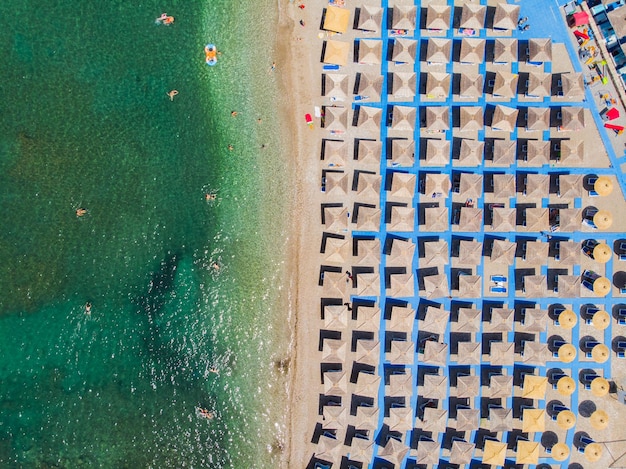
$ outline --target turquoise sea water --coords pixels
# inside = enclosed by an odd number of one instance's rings
[[[52,0],[12,0],[3,6],[12,14],[0,32],[0,92],[0,286],[0,467],[216,467],[275,467],[284,437],[289,300],[286,296],[284,264],[290,196],[275,105],[280,102],[276,86],[277,73],[268,71],[273,60],[276,14],[272,0],[245,2],[226,0],[72,2]],[[205,66],[203,48],[207,42],[215,42],[222,53],[215,68]],[[172,26],[157,26],[154,20],[164,11],[176,18]],[[206,407],[216,414],[212,421],[196,417],[195,406]],[[172,102],[165,93],[172,89],[180,91]],[[76,217],[77,208],[87,208],[86,216]],[[205,193],[217,194],[216,200],[205,201]],[[91,315],[85,314],[85,303],[92,303]]]

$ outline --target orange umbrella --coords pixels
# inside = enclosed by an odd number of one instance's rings
[[[609,279],[605,277],[599,277],[594,280],[593,285],[593,290],[596,295],[601,297],[605,297],[609,293],[611,289],[611,283]]]
[[[575,312],[571,310],[565,310],[560,313],[558,317],[558,321],[560,326],[566,329],[571,329],[576,325],[578,318]]]
[[[551,450],[552,457],[557,461],[565,461],[569,457],[570,451],[569,447],[564,443],[556,443]]]
[[[606,379],[601,377],[597,377],[591,382],[590,386],[592,394],[597,397],[602,397],[608,394],[610,388],[609,383]]]
[[[613,218],[611,212],[604,210],[598,210],[593,217],[593,222],[595,226],[599,229],[607,229],[611,226],[613,222]]]
[[[598,195],[602,196],[606,196],[610,194],[613,190],[613,182],[609,177],[605,176],[601,176],[597,178],[594,184],[594,190]]]
[[[576,423],[576,418],[574,413],[568,410],[566,411],[561,411],[557,416],[557,425],[563,429],[566,430],[570,429],[574,427]]]
[[[574,393],[576,387],[576,383],[572,378],[568,376],[563,376],[565,377],[560,378],[557,384],[557,389],[560,394],[565,396],[569,396]]]
[[[593,412],[590,418],[591,425],[594,429],[599,430],[603,430],[608,427],[609,421],[609,416],[607,412],[603,410],[597,410]]]
[[[584,455],[587,460],[591,462],[597,462],[602,456],[602,446],[597,443],[591,443],[586,446],[584,451]]]
[[[609,326],[610,322],[610,316],[607,311],[601,310],[595,313],[592,320],[592,323],[595,328],[599,330],[604,330]]]
[[[571,363],[576,357],[577,351],[575,347],[571,344],[564,344],[559,348],[558,352],[558,356],[561,361],[565,363]]]
[[[599,243],[594,247],[592,257],[593,255],[593,259],[600,263],[605,263],[609,261],[612,255],[611,248],[607,244],[603,243]]]
[[[594,346],[592,350],[592,358],[595,362],[599,363],[603,363],[607,361],[609,357],[610,352],[607,346],[603,344],[599,344]]]

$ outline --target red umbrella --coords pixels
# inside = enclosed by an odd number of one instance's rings
[[[305,117],[306,123],[310,126],[308,127],[313,128],[313,120],[311,115],[307,113],[306,115],[305,113]]]
[[[612,120],[616,119],[620,117],[620,114],[617,108],[610,108],[606,113],[608,120]]]

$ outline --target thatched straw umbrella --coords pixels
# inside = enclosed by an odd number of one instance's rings
[[[424,348],[424,356],[422,360],[424,363],[432,365],[441,366],[441,367],[446,366],[447,360],[448,350],[448,346],[446,343],[442,343],[431,341],[427,341]]]
[[[380,264],[380,239],[359,239],[357,246],[357,250],[356,261],[357,265],[373,266]]]
[[[345,428],[347,420],[348,410],[347,408],[338,406],[325,406],[323,410],[323,418],[322,429],[332,429],[336,430],[341,428]]]
[[[380,100],[384,79],[381,74],[373,73],[366,73],[358,72],[356,76],[354,93],[363,96],[367,96],[371,101],[375,102]]]
[[[528,62],[535,63],[552,62],[552,44],[550,38],[530,38],[528,45],[529,52],[528,57]]]
[[[332,40],[328,40],[325,45],[323,63],[344,66],[347,64],[350,51],[351,47],[350,43],[340,41]]]
[[[548,208],[531,207],[525,210],[525,230],[527,231],[540,232],[549,229],[549,212]]]
[[[323,88],[322,95],[330,99],[345,100],[348,94],[348,75],[344,74],[325,74],[322,75],[322,80]]]
[[[425,217],[425,226],[428,231],[439,232],[448,230],[449,224],[449,219],[448,208],[444,206],[439,207],[428,207],[424,209]]]
[[[514,264],[515,261],[516,243],[506,240],[502,240],[496,239],[493,244],[492,251],[490,258],[492,262],[507,265],[509,266]],[[495,216],[495,210],[494,213]]]
[[[484,122],[483,111],[482,107],[478,106],[461,106],[460,109],[460,122],[459,131],[475,131],[482,130],[484,126]]]
[[[435,265],[448,264],[449,260],[448,251],[448,244],[444,239],[439,239],[436,241],[429,241],[424,243],[424,262],[428,265]]]
[[[326,186],[325,195],[332,197],[342,198],[346,196],[348,189],[348,180],[349,178],[347,174],[342,172],[326,172]]]
[[[460,25],[461,28],[465,28],[477,30],[483,28],[484,26],[486,11],[486,7],[487,6],[473,3],[463,3]]]
[[[517,62],[518,58],[518,44],[517,39],[505,38],[496,38],[494,46],[494,54],[493,63],[512,63]]]
[[[447,410],[443,409],[439,409],[430,407],[426,407],[424,410],[424,415],[422,424],[420,425],[425,431],[429,431],[435,433],[442,433],[445,431],[447,420]]]
[[[326,12],[324,16],[324,21],[322,29],[339,33],[346,33],[350,20],[351,10],[330,5],[326,8]]]
[[[491,321],[485,325],[485,332],[509,332],[513,330],[513,324],[514,310],[507,308],[494,308],[492,311]]]
[[[463,206],[460,210],[458,229],[459,231],[480,232],[482,228],[483,220],[483,210],[479,208],[473,207],[467,207]]]
[[[571,72],[569,73],[563,73],[561,76],[563,97],[571,101],[582,101],[585,96],[585,90],[582,72]]]
[[[537,342],[530,342],[526,341],[524,347],[523,358],[522,362],[525,364],[544,367],[548,358],[552,356],[549,352],[548,345],[543,343]]]
[[[439,274],[435,275],[426,276],[423,278],[426,296],[426,297],[430,299],[437,298],[443,298],[449,296],[449,291],[447,275],[445,274]]]
[[[445,100],[449,95],[450,89],[451,75],[444,72],[432,72],[427,75],[426,92],[426,97],[430,99]],[[449,108],[445,107],[446,111]],[[431,108],[427,108],[427,110]]]
[[[505,399],[511,397],[513,390],[513,377],[504,375],[492,375],[490,381],[489,387],[485,391],[485,395],[493,399]]]
[[[489,410],[489,415],[487,425],[487,429],[492,432],[498,432],[509,431],[512,427],[513,418],[512,417],[512,410],[504,408],[498,408],[490,407]]]
[[[504,71],[498,70],[496,73],[494,86],[492,95],[510,99],[517,95],[517,87],[519,76],[508,71]]]
[[[462,298],[478,298],[482,297],[482,280],[480,276],[476,275],[459,275],[459,291],[458,295]]]
[[[428,399],[435,399],[439,400],[447,398],[448,381],[446,376],[437,375],[431,374],[425,374],[424,377],[424,384],[423,389],[421,393],[422,396]]]
[[[433,30],[445,30],[450,29],[451,6],[443,4],[429,3],[427,8],[426,21],[426,28]]]
[[[391,10],[391,28],[395,29],[412,31],[416,29],[416,24],[417,8],[413,5],[395,5]]]
[[[539,449],[540,443],[532,441],[524,441],[522,440],[517,442],[516,464],[525,464],[534,465],[538,464],[539,456]]]
[[[505,232],[515,231],[516,227],[516,208],[493,207],[492,226],[492,231]],[[507,261],[509,259],[507,256]]]
[[[415,143],[413,140],[403,139],[393,139],[391,143],[391,161],[394,166],[399,167],[412,167],[415,162]]]
[[[338,463],[338,460],[341,459],[341,453],[343,444],[341,440],[322,435],[319,440],[315,450],[315,457],[320,460],[327,461],[333,463]]]
[[[338,166],[342,166],[346,164],[348,153],[348,146],[346,142],[342,140],[324,140],[323,145],[323,154],[324,164]]]
[[[546,275],[528,275],[524,277],[523,284],[523,292],[525,297],[536,298],[544,298],[546,291]]]
[[[361,438],[353,438],[352,443],[350,447],[350,460],[357,461],[364,463],[368,463],[372,458],[375,442],[372,440],[368,440]],[[356,409],[367,409],[369,408],[360,406]],[[354,427],[360,429],[363,427]],[[373,427],[372,431],[376,429]]]
[[[603,196],[607,196],[611,194],[613,190],[613,182],[611,178],[607,176],[601,176],[596,179],[594,186],[594,190],[598,195]]]
[[[457,361],[459,365],[479,365],[481,362],[481,344],[474,342],[460,342],[458,345],[458,350]]]
[[[415,228],[414,222],[415,216],[415,208],[411,207],[394,206],[391,210],[391,220],[389,224],[388,230],[398,232],[413,232]]]
[[[427,173],[425,177],[425,195],[431,197],[447,197],[451,188],[451,184],[450,179],[448,174],[438,173]]]
[[[467,431],[471,432],[479,428],[479,409],[459,409],[457,412],[457,422],[455,428],[458,431],[467,432]]]
[[[494,197],[501,198],[509,198],[515,196],[515,175],[511,174],[494,174],[493,179]]]
[[[534,241],[527,241],[525,244],[525,252],[523,256],[524,260],[530,264],[537,263],[541,264],[545,263],[548,255],[549,244],[539,240]]]
[[[348,375],[346,371],[338,372],[334,371],[332,372],[328,372],[324,374],[324,394],[329,395],[338,396],[342,396],[347,395],[348,389]]]
[[[393,407],[389,409],[389,418],[385,419],[391,431],[394,431],[403,433],[413,428],[414,418],[413,412],[412,408],[408,407]]]
[[[561,141],[561,147],[559,159],[560,163],[566,164],[572,166],[582,164],[583,160],[584,150],[584,140],[580,139],[574,140],[565,140]]]
[[[480,376],[466,375],[468,376],[459,376],[457,382],[457,389],[456,393],[457,397],[462,398],[474,398],[480,394]]]
[[[496,105],[492,123],[492,129],[497,130],[508,132],[513,132],[515,128],[517,120],[518,112],[519,112],[516,108],[512,108],[500,105]]]
[[[381,40],[373,39],[358,39],[358,55],[355,61],[361,64],[376,65],[380,65],[382,61],[382,53],[383,45]]]
[[[545,409],[524,409],[522,416],[522,431],[526,433],[527,432],[545,432],[545,419],[546,413]]]
[[[459,157],[459,164],[462,166],[478,166],[483,163],[484,155],[484,142],[470,139],[462,139],[461,141]]]
[[[411,265],[415,250],[415,245],[411,239],[405,240],[404,239],[394,238],[392,242],[390,252],[386,259],[386,266],[409,266]]]
[[[561,198],[574,198],[581,197],[582,189],[582,175],[578,174],[566,174],[558,176],[558,196]]]
[[[525,178],[526,182],[524,190],[523,195],[528,198],[544,198],[549,196],[550,178],[549,174],[527,174]]]
[[[345,132],[347,124],[347,110],[345,107],[333,106],[324,106],[323,109],[324,112],[323,127],[328,130],[332,132]]]
[[[550,96],[551,92],[552,74],[543,72],[535,71],[531,71],[529,75],[529,82],[528,89],[526,93],[528,96],[533,97],[544,98]]]
[[[357,121],[356,125],[359,130],[371,134],[375,137],[379,135],[382,112],[381,109],[369,106],[358,106],[355,111],[357,114]]]
[[[359,215],[358,220],[356,224],[356,228],[360,231],[371,231],[376,232],[380,231],[380,224],[381,210],[373,207],[363,206],[359,208]]]
[[[548,381],[547,377],[541,376],[530,375],[526,374],[524,378],[522,389],[522,397],[532,399],[542,400],[546,398],[545,397]]]
[[[394,72],[392,80],[393,85],[392,90],[392,97],[394,101],[412,101],[415,96],[416,84],[416,72]]]
[[[514,352],[515,352],[513,343],[505,342],[495,342],[491,344],[491,352],[489,356],[489,361],[492,365],[507,366],[513,366],[515,359]]]
[[[527,112],[526,121],[526,127],[525,127],[527,131],[544,131],[549,129],[550,125],[550,109],[547,107],[529,107]]]
[[[392,112],[391,129],[397,131],[406,131],[413,132],[415,127],[416,109],[413,107],[394,105]]]
[[[483,94],[483,76],[477,71],[461,71],[460,82],[459,95],[460,97],[476,99],[480,98]]]
[[[393,199],[398,199],[404,201],[413,199],[415,193],[416,179],[416,175],[411,173],[393,172],[392,177],[391,189],[388,196]]]
[[[347,230],[348,223],[348,219],[347,215],[348,211],[346,207],[324,207],[325,224],[324,222],[325,231],[336,233],[343,232]]]
[[[461,45],[459,61],[462,63],[470,63],[479,64],[483,63],[484,59],[485,49],[485,45],[486,41],[484,39],[470,38],[463,38],[461,41]]]
[[[345,363],[347,357],[348,349],[347,343],[343,340],[339,339],[329,339],[324,341],[322,353],[321,362],[326,363]]]
[[[380,276],[375,273],[362,273],[357,276],[356,289],[356,294],[359,296],[378,296],[380,293]]]
[[[477,199],[482,197],[483,191],[483,177],[481,174],[469,173],[461,173],[460,177],[459,186],[459,195],[463,197]]]
[[[483,464],[491,465],[496,466],[503,466],[505,461],[506,457],[507,444],[487,439],[484,446],[482,460]]]
[[[400,442],[393,438],[389,438],[385,446],[378,452],[378,456],[385,460],[390,462],[399,467],[406,455],[409,451],[409,447]]]
[[[420,330],[429,332],[435,334],[440,335],[444,334],[448,323],[450,314],[449,311],[443,310],[429,305],[426,310],[426,313],[422,324],[420,324]]]
[[[404,38],[396,38],[393,43],[392,61],[398,63],[414,64],[416,55],[417,45],[417,40]]]
[[[414,348],[414,344],[410,341],[399,341],[393,340],[391,346],[391,351],[386,354],[386,359],[395,364],[401,364],[408,365],[413,364],[415,352]]]
[[[576,275],[557,275],[557,285],[558,287],[557,296],[561,298],[576,298],[580,297],[581,289],[581,281],[580,276]]]
[[[389,377],[389,390],[385,392],[385,395],[392,397],[407,397],[412,395],[414,386],[413,383],[413,378],[410,371],[405,374],[391,374]],[[411,412],[411,428],[413,428],[413,416]]]
[[[355,356],[355,361],[373,366],[377,366],[380,360],[380,344],[378,341],[370,340],[362,340],[357,342],[357,348]],[[361,326],[356,330],[378,330],[371,327],[364,328],[362,323]]]
[[[359,10],[359,13],[357,25],[357,29],[365,31],[378,32],[381,30],[382,19],[384,11],[382,7],[378,6],[363,5]]]
[[[417,444],[416,459],[416,463],[423,465],[436,464],[439,462],[440,446],[439,442],[422,439],[420,439]]]
[[[527,140],[527,150],[526,157],[525,161],[528,166],[534,166],[539,167],[545,165],[549,163],[550,153],[550,142],[541,140]]]
[[[382,178],[380,175],[360,172],[357,179],[356,192],[357,200],[361,202],[371,202],[375,204],[379,202],[380,198],[380,190]]]
[[[562,123],[558,130],[562,131],[582,131],[585,127],[584,108],[572,106],[562,107],[561,111],[562,117]]]
[[[427,143],[426,162],[428,166],[446,166],[450,161],[450,141],[445,139],[428,139]]]
[[[514,163],[516,158],[517,144],[516,140],[509,140],[499,139],[493,141],[493,158],[492,162],[494,165],[505,166],[510,166]]]
[[[478,265],[482,256],[483,243],[473,240],[461,240],[459,248],[459,255],[458,262],[461,264]]]
[[[496,5],[496,7],[493,25],[494,29],[516,30],[519,18],[520,6],[501,2]]]
[[[536,308],[526,308],[524,312],[524,318],[523,323],[519,327],[520,331],[528,332],[541,333],[546,331],[547,325],[547,321],[548,311],[544,309]]]
[[[560,231],[565,232],[574,232],[579,230],[581,226],[582,222],[582,209],[578,208],[572,208],[570,209],[559,209],[559,227]]]
[[[447,64],[450,60],[450,55],[452,46],[452,42],[450,39],[438,38],[429,38],[428,41],[426,56],[427,63],[438,63]]]

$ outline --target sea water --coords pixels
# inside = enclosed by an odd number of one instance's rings
[[[277,15],[272,1],[238,2],[233,0],[72,2],[52,0],[12,0],[3,6],[11,13],[0,30],[2,66],[0,76],[0,352],[0,467],[155,467],[276,467],[284,441],[289,307],[284,266],[290,189],[279,130],[277,72],[271,70]],[[203,48],[213,42],[221,52],[215,67],[205,65]],[[171,26],[154,23],[164,11],[176,19]],[[213,420],[197,417],[197,406],[213,411]],[[88,210],[81,218],[75,214],[79,207]],[[166,93],[179,91],[172,101]]]

